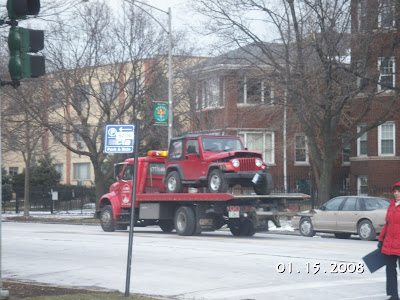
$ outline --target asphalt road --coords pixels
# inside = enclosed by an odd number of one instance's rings
[[[307,238],[296,235],[257,233],[253,238],[242,238],[234,237],[226,230],[188,237],[162,233],[158,228],[136,228],[133,243],[132,277],[130,285],[132,293],[155,295],[179,299],[247,299],[263,300],[268,299],[340,299],[344,300],[363,299],[386,299],[384,268],[372,274],[363,266],[361,258],[376,248],[377,241],[370,242],[357,239],[339,240],[330,236]],[[105,233],[99,226],[3,222],[2,227],[2,279],[14,279],[66,286],[116,290],[125,291],[128,244],[128,232]]]

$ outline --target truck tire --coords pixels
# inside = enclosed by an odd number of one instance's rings
[[[229,187],[226,179],[223,173],[218,169],[213,169],[210,173],[208,177],[208,189],[210,193],[225,193],[227,192]]]
[[[300,234],[307,237],[312,237],[315,235],[315,231],[313,230],[313,226],[310,218],[309,217],[305,217],[300,220],[299,227]]]
[[[166,184],[167,192],[170,193],[181,193],[182,191],[182,184],[181,179],[178,172],[176,171],[171,171],[167,176],[166,180]]]
[[[113,218],[113,210],[111,205],[108,205],[102,208],[100,218],[100,222],[102,229],[106,232],[111,232],[115,231],[115,221]]]
[[[175,229],[174,222],[171,220],[160,220],[159,222],[159,226],[163,232],[169,233],[171,232]]]
[[[185,236],[190,236],[194,234],[196,227],[196,221],[195,214],[192,208],[186,206],[182,206],[177,209],[177,210],[175,214],[175,228],[178,235]]]
[[[270,194],[272,190],[273,182],[272,175],[268,172],[262,174],[262,180],[258,183],[254,185],[254,190],[257,195],[268,195]]]
[[[375,240],[376,238],[376,232],[372,224],[369,220],[363,220],[359,223],[358,228],[358,234],[362,240],[369,240],[367,241]]]
[[[248,219],[245,220],[240,222],[241,223],[232,224],[230,225],[230,229],[231,233],[235,236],[252,236],[255,234],[256,230],[254,225],[252,221]]]

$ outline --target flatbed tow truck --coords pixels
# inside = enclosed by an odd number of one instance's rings
[[[288,216],[296,214],[294,210],[290,210],[292,201],[310,199],[309,195],[297,193],[285,193],[263,195],[251,194],[247,195],[226,193],[208,193],[200,192],[203,188],[184,188],[182,193],[167,193],[165,181],[165,166],[167,151],[149,151],[147,156],[138,158],[134,226],[152,226],[157,225],[165,232],[176,230],[177,234],[183,236],[197,235],[205,231],[216,231],[226,224],[234,236],[253,236],[256,232],[268,230],[268,221],[272,221],[276,226],[280,227],[279,217],[283,215]],[[130,223],[132,194],[132,181],[134,158],[129,158],[124,163],[116,165],[116,182],[110,186],[110,192],[102,196],[99,201],[97,213],[103,230],[109,232],[117,230],[127,230]]]

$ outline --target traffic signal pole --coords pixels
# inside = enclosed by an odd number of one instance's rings
[[[2,287],[2,237],[2,225],[1,227],[2,221],[2,180],[0,180],[0,299],[8,299],[9,297],[9,293],[7,290],[3,290]],[[2,152],[1,145],[2,140],[1,139],[1,128],[2,130],[1,121],[2,123],[1,116],[1,111],[2,113],[1,104],[1,95],[0,98],[0,167],[2,163],[1,156]],[[0,172],[1,178],[2,176],[2,168]]]

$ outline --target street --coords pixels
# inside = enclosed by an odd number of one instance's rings
[[[174,234],[165,234],[155,226],[148,228],[135,228],[132,265],[131,292],[180,299],[297,299],[386,299],[384,268],[371,275],[362,262],[362,257],[376,248],[377,242],[361,241],[355,237],[348,240],[334,239],[332,235],[317,236],[312,238],[307,238],[297,235],[258,233],[252,238],[234,238],[228,230],[206,233],[199,236],[184,237]],[[99,226],[2,222],[2,248],[3,279],[30,281],[56,285],[125,291],[125,287],[128,244],[128,232],[105,233]]]

